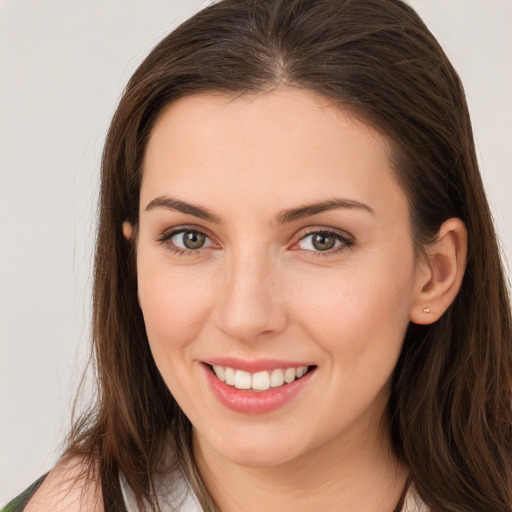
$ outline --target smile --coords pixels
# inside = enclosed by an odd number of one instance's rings
[[[201,365],[208,386],[220,403],[232,411],[247,414],[266,414],[280,409],[300,394],[317,372],[318,367],[313,365],[286,363],[284,361],[264,360],[249,362],[237,359],[227,358],[220,358],[216,360],[203,361]]]
[[[286,384],[290,384],[296,380],[304,376],[309,370],[308,366],[293,367],[281,369],[282,368],[260,371],[253,373],[239,369],[218,365],[213,365],[212,368],[214,373],[221,382],[240,390],[250,390],[258,392],[266,391],[271,388],[278,388]]]

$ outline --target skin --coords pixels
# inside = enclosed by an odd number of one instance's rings
[[[392,512],[403,489],[409,470],[393,455],[386,426],[390,381],[409,321],[426,324],[437,320],[456,297],[464,272],[467,242],[465,226],[458,218],[445,221],[434,245],[425,248],[426,258],[417,259],[410,233],[408,202],[390,167],[390,149],[385,137],[327,100],[307,91],[282,87],[268,93],[235,98],[213,93],[182,98],[165,109],[154,127],[145,156],[137,233],[137,271],[139,300],[156,364],[169,388],[194,426],[194,457],[206,487],[222,512],[341,510]],[[251,361],[263,358],[309,362],[317,368],[294,399],[272,412],[252,415],[231,411],[216,399],[205,377],[204,359],[229,356]],[[55,467],[27,506],[27,512],[101,510],[101,492],[95,479],[86,481],[80,471],[82,460],[64,460]],[[205,232],[205,245],[197,251],[184,251],[180,228]],[[311,233],[331,232],[334,248],[321,251],[312,244]],[[313,214],[301,207],[342,198],[338,206]],[[134,237],[134,228],[126,221],[122,227],[126,238]],[[184,202],[203,208],[179,212]],[[169,207],[169,196],[182,202],[178,209]]]
[[[145,155],[137,249],[138,292],[152,351],[165,382],[195,427],[195,453],[203,477],[222,510],[251,510],[250,506],[299,510],[296,497],[313,487],[316,507],[321,493],[328,507],[342,499],[353,510],[391,510],[402,489],[406,472],[391,454],[387,437],[380,427],[389,396],[390,378],[398,357],[413,306],[426,278],[414,255],[407,200],[390,170],[388,145],[381,135],[325,100],[305,91],[281,89],[269,93],[235,99],[216,94],[204,94],[181,99],[166,109],[155,126]],[[318,368],[300,395],[275,412],[254,416],[232,412],[217,401],[205,380],[200,361],[223,355],[249,360],[263,358],[309,361]],[[328,200],[335,197],[359,202],[367,207],[337,208],[281,224],[276,219],[282,211]],[[192,253],[183,252],[169,241],[161,243],[162,236],[185,225],[208,234],[207,247]],[[163,206],[146,208],[155,198],[173,197],[211,211],[220,222],[209,221]],[[314,231],[328,230],[354,241],[323,253],[311,247],[311,238],[301,238]],[[254,501],[254,488],[267,495]],[[183,247],[181,236],[172,240]],[[311,478],[313,468],[320,479]],[[298,501],[306,508],[303,495]]]

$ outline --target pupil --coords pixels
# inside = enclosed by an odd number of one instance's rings
[[[205,241],[205,237],[203,234],[196,232],[186,232],[184,235],[183,242],[185,246],[189,249],[199,249],[204,245]]]
[[[316,234],[313,238],[312,242],[314,247],[319,250],[322,251],[328,250],[333,248],[335,244],[335,239],[331,236],[320,234]]]

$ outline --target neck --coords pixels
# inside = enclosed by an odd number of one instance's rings
[[[377,433],[372,440],[360,434],[348,439],[335,439],[294,459],[275,466],[256,467],[238,464],[221,457],[194,432],[194,454],[200,474],[208,490],[221,512],[258,512],[262,510],[279,510],[283,512],[296,512],[316,510],[335,510],[355,512],[393,512],[402,494],[408,475],[408,469],[393,455],[388,437]]]

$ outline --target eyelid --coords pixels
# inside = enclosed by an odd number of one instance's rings
[[[198,232],[203,234],[209,238],[213,238],[209,231],[202,227],[198,225],[188,224],[173,226],[162,231],[162,234],[158,236],[156,240],[165,239],[163,238],[168,238],[181,232],[189,231],[193,231]]]
[[[218,247],[219,245],[209,231],[197,225],[178,225],[167,229],[155,239],[156,242],[162,245],[166,244],[171,245],[173,250],[182,254],[196,254],[205,249],[208,249],[212,247]],[[175,236],[181,233],[188,232],[188,231],[200,233],[211,241],[212,245],[195,249],[187,249],[179,247],[172,243],[171,239]]]
[[[292,244],[289,249],[302,251],[316,255],[314,256],[327,255],[332,255],[344,250],[352,247],[356,242],[355,237],[346,231],[329,226],[308,226],[301,229],[294,235]],[[220,245],[210,231],[198,225],[189,224],[174,226],[167,229],[159,236],[154,240],[162,245],[166,244],[171,245],[174,251],[181,254],[197,254],[205,249],[215,248],[219,248]],[[342,243],[338,246],[324,251],[315,251],[298,247],[299,242],[309,236],[320,233],[331,235],[337,238]],[[200,233],[209,239],[212,245],[195,249],[186,249],[177,246],[170,241],[175,236],[186,231],[191,231]]]
[[[336,228],[325,226],[310,226],[300,229],[294,237],[294,242],[290,248],[293,250],[302,250],[306,252],[313,253],[315,256],[320,255],[330,255],[335,254],[340,251],[342,251],[355,245],[356,241],[355,237],[346,231]],[[337,239],[341,241],[341,245],[332,249],[324,251],[314,251],[306,249],[295,248],[299,243],[301,241],[308,237],[319,233],[323,234],[334,235]]]
[[[294,237],[296,240],[300,240],[306,236],[317,233],[327,233],[336,235],[340,237],[349,241],[355,242],[355,237],[347,231],[329,226],[321,225],[315,225],[302,228],[296,233]]]

